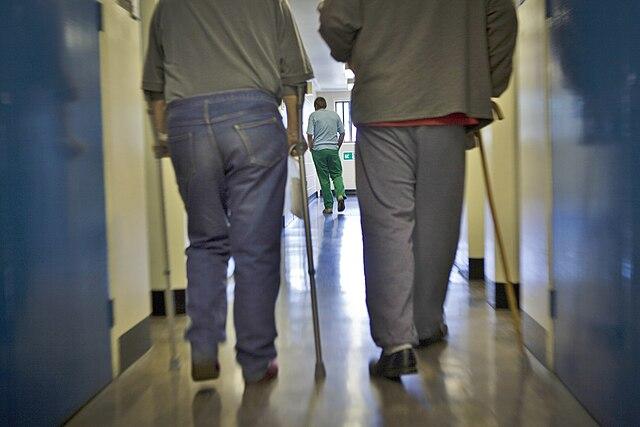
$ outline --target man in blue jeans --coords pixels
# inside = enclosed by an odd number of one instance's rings
[[[218,344],[225,340],[227,307],[226,276],[228,260],[232,254],[236,262],[234,313],[237,358],[247,383],[271,380],[277,375],[275,305],[280,283],[280,254],[281,224],[287,168],[287,146],[299,143],[298,89],[314,76],[286,0],[267,0],[259,2],[248,0],[194,0],[188,1],[160,0],[153,17],[142,85],[149,101],[158,137],[156,156],[170,155],[176,172],[179,189],[187,211],[190,246],[187,250],[187,313],[192,321],[187,333],[192,349],[192,378],[198,382],[219,377]],[[286,104],[289,127],[285,132],[278,108],[282,98]]]

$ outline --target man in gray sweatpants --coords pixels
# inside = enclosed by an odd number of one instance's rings
[[[352,99],[352,116],[358,127],[356,154],[357,186],[362,219],[367,300],[373,339],[383,350],[379,359],[370,363],[370,375],[392,378],[417,372],[413,346],[425,347],[447,336],[443,309],[450,273],[458,243],[465,177],[465,149],[469,147],[468,133],[492,121],[491,98],[499,96],[508,87],[517,32],[517,22],[513,0],[452,0],[446,1],[400,0],[396,1],[326,0],[321,6],[321,33],[336,60],[349,63],[356,76]]]

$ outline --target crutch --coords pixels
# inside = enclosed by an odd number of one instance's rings
[[[305,87],[298,87],[298,134],[301,140],[294,148],[294,154],[298,158],[300,178],[302,208],[303,220],[305,229],[306,249],[312,308],[315,348],[316,356],[315,379],[320,380],[326,378],[326,371],[322,355],[322,351],[318,305],[313,248],[311,229],[310,214],[308,203],[308,194],[304,153],[307,147],[305,142],[302,138],[303,132],[303,109],[304,103]]]
[[[521,326],[521,319],[518,307],[515,289],[515,285],[511,279],[510,271],[498,216],[490,178],[487,157],[484,149],[482,135],[478,130],[475,134],[477,145],[480,151],[484,180],[494,228],[496,238],[502,266],[505,277],[507,297],[509,308],[520,348],[524,348],[524,344]],[[493,110],[498,120],[503,120],[505,116],[497,103],[492,102]]]
[[[164,293],[165,309],[169,332],[170,357],[169,368],[171,372],[179,369],[180,365],[177,349],[175,327],[175,307],[170,275],[171,275],[170,264],[168,236],[167,216],[166,212],[163,174],[162,159],[157,159],[157,168],[159,187],[159,195],[161,207],[162,240],[163,252],[163,264],[164,268],[163,273],[165,281]]]

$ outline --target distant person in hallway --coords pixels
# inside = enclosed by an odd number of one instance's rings
[[[339,151],[344,141],[345,135],[344,126],[338,114],[333,111],[327,110],[327,103],[325,98],[319,96],[314,103],[315,112],[311,114],[308,123],[307,134],[309,146],[311,150],[316,170],[321,186],[324,205],[324,214],[332,214],[334,201],[331,186],[332,180],[335,189],[339,212],[343,212],[345,208],[345,191],[342,166]]]
[[[198,382],[219,377],[218,344],[226,340],[227,296],[227,265],[231,254],[235,262],[234,316],[237,358],[246,383],[264,382],[276,378],[277,372],[275,339],[277,335],[274,310],[280,282],[281,232],[287,165],[288,146],[296,145],[305,137],[299,133],[298,91],[314,75],[286,0],[189,0],[160,0],[151,23],[148,49],[142,85],[150,104],[159,138],[155,150],[158,157],[170,155],[176,173],[178,186],[188,215],[189,247],[187,251],[187,312],[191,321],[186,335],[191,345],[192,378]],[[285,130],[278,108],[283,99],[286,105],[289,128]]]
[[[359,132],[356,148],[356,177],[362,221],[367,302],[373,339],[382,350],[380,357],[370,363],[370,375],[392,378],[417,372],[414,347],[424,347],[444,339],[448,332],[443,309],[450,273],[458,244],[465,175],[465,149],[472,147],[468,133],[492,121],[491,99],[505,92],[510,79],[517,31],[517,20],[513,0],[461,0],[439,1],[407,0],[390,1],[326,0],[320,7],[320,31],[336,60],[349,63],[356,76],[352,97],[352,115]]]

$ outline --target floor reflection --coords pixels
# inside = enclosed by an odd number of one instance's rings
[[[235,339],[233,328],[229,328],[228,340],[220,350],[222,376],[210,384],[193,384],[189,378],[188,345],[180,343],[182,366],[179,373],[168,373],[168,334],[162,319],[154,319],[154,348],[147,356],[110,386],[71,421],[69,425],[240,426],[331,426],[506,425],[596,425],[555,378],[535,362],[529,362],[518,349],[514,332],[507,314],[497,313],[485,303],[484,285],[477,283],[468,284],[457,272],[452,273],[446,311],[451,335],[449,341],[418,352],[420,375],[403,378],[403,383],[369,379],[367,362],[380,354],[370,339],[362,267],[362,240],[356,199],[349,198],[345,215],[323,216],[317,202],[312,205],[314,242],[322,335],[328,376],[321,385],[314,382],[314,346],[303,227],[300,221],[292,223],[284,232],[285,260],[281,293],[277,306],[280,377],[273,385],[245,389],[240,370],[235,362],[233,346]],[[178,322],[178,336],[187,323],[184,318]]]

